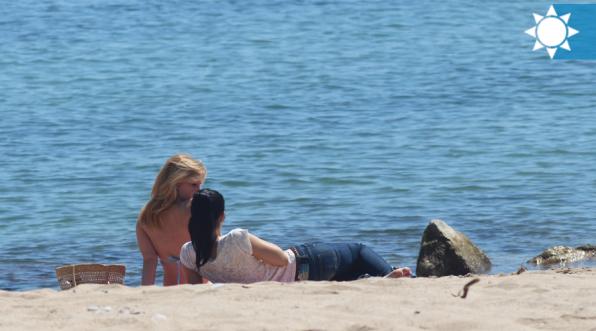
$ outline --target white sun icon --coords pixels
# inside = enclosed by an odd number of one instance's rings
[[[569,51],[572,50],[571,49],[567,39],[580,32],[568,26],[568,24],[571,13],[559,16],[556,12],[553,6],[551,5],[545,17],[535,13],[533,14],[536,24],[537,25],[525,31],[529,35],[535,38],[536,40],[533,50],[537,50],[545,47],[551,59],[552,59],[559,47]]]

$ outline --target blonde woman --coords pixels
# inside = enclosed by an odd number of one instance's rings
[[[187,283],[186,274],[179,274],[178,263],[172,258],[178,256],[182,245],[190,240],[188,225],[190,217],[190,203],[194,193],[198,192],[206,177],[206,169],[201,161],[196,160],[187,155],[179,154],[171,157],[166,161],[158,174],[152,189],[151,198],[141,211],[136,224],[136,233],[138,246],[143,256],[142,285],[154,285],[158,258],[162,265],[164,273],[163,282],[164,286]],[[177,280],[180,275],[180,282]]]

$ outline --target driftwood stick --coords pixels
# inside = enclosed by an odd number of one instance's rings
[[[468,293],[469,289],[469,287],[479,282],[480,280],[479,278],[475,278],[464,285],[463,289],[459,291],[457,295],[452,294],[452,296],[456,297],[460,297],[463,299],[465,299]],[[463,295],[462,293],[463,291]]]

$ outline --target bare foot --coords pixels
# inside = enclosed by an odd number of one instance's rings
[[[407,267],[402,267],[404,268],[399,268],[395,269],[387,275],[386,274],[385,278],[396,278],[407,277],[411,277],[412,273],[410,269]]]

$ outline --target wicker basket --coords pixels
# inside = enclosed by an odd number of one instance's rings
[[[90,283],[95,284],[124,284],[125,269],[125,265],[82,264],[74,264],[56,268],[56,275],[59,283],[62,290],[70,289],[80,284]]]

